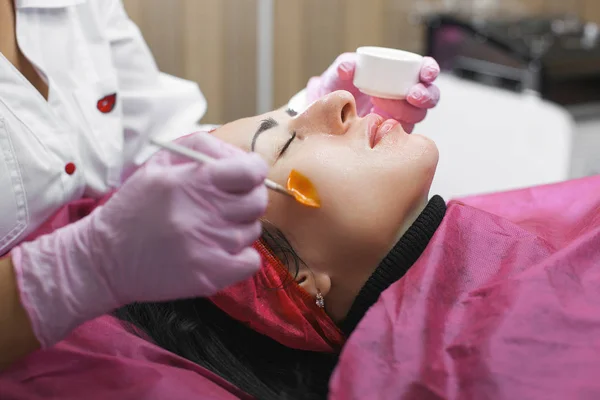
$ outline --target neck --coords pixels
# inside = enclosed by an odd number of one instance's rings
[[[48,86],[45,80],[40,75],[32,64],[21,51],[19,47],[16,35],[16,22],[15,7],[12,0],[0,0],[0,52],[31,84],[46,100],[48,97]]]
[[[13,0],[0,0],[0,52],[11,62],[17,59],[17,48],[15,36],[15,14]]]
[[[404,221],[404,222],[400,228],[394,243],[397,243],[404,235],[422,213],[426,207],[428,203],[428,193],[420,199],[410,211]]]
[[[351,333],[367,311],[378,299],[381,293],[395,282],[402,278],[421,255],[441,223],[446,209],[445,203],[440,196],[434,196],[421,210],[417,217],[371,275],[360,291],[341,325],[342,330],[347,336]]]

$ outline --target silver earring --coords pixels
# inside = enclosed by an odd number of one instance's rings
[[[324,308],[324,298],[320,290],[318,288],[317,290],[316,301],[316,305],[320,308]]]

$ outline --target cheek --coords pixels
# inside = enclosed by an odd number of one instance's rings
[[[280,183],[285,183],[288,175],[292,168],[307,176],[316,187],[322,202],[321,209],[306,208],[281,195],[271,193],[269,209],[266,217],[283,231],[301,255],[311,260],[322,260],[324,264],[333,263],[343,265],[359,258],[367,265],[378,262],[397,238],[398,231],[413,207],[427,195],[437,160],[437,151],[430,141],[417,139],[391,151],[354,148],[347,142],[308,142],[277,163],[270,172],[270,177]]]
[[[389,220],[388,225],[400,224],[404,218],[404,211],[410,208],[428,191],[437,163],[437,147],[428,139],[420,137],[405,142],[403,146],[390,149],[381,148],[373,150],[362,147],[354,148],[347,145],[313,146],[290,160],[303,173],[312,180],[322,199],[324,212],[334,214],[338,213],[350,220],[384,221]],[[352,218],[346,216],[354,214]]]
[[[277,182],[284,183],[290,170],[294,168],[309,178],[315,187],[321,199],[322,207],[318,209],[306,208],[276,194],[271,194],[268,218],[276,218],[272,222],[281,227],[285,225],[291,240],[298,242],[297,246],[307,247],[303,254],[314,252],[314,258],[321,256],[325,252],[331,255],[339,253],[348,253],[348,248],[364,254],[373,252],[378,253],[389,246],[389,241],[396,236],[398,227],[402,219],[390,189],[389,180],[383,177],[388,169],[383,161],[375,163],[373,158],[347,147],[326,146],[306,148],[301,152],[295,153],[272,169],[271,175]]]

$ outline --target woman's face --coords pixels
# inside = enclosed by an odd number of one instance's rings
[[[324,294],[327,312],[336,320],[342,320],[363,284],[425,205],[438,160],[437,148],[432,141],[422,136],[406,134],[398,124],[371,114],[363,118],[357,117],[353,95],[344,91],[339,91],[321,98],[299,115],[281,110],[232,122],[214,131],[214,135],[245,150],[258,152],[270,164],[269,178],[285,186],[290,171],[294,169],[308,177],[315,187],[321,200],[321,208],[308,208],[281,194],[271,193],[265,220],[280,229],[306,266],[297,277],[303,287],[316,295],[316,287]]]

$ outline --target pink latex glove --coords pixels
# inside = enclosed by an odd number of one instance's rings
[[[424,57],[423,63],[420,74],[420,82],[413,87],[405,100],[394,100],[375,98],[369,96],[361,92],[354,86],[353,82],[357,53],[344,53],[337,57],[333,64],[320,76],[311,78],[307,85],[307,101],[310,103],[327,94],[339,90],[345,90],[353,94],[356,101],[358,115],[363,116],[373,111],[386,118],[392,118],[400,122],[404,130],[408,133],[412,132],[416,123],[421,122],[426,116],[427,110],[436,106],[439,100],[440,94],[439,89],[433,83],[439,74],[440,68],[436,61],[430,57]]]
[[[159,301],[212,295],[222,288],[251,276],[260,266],[260,255],[250,246],[260,237],[261,225],[258,219],[266,210],[268,196],[263,183],[269,168],[257,154],[243,152],[206,133],[198,133],[179,140],[181,144],[218,159],[213,163],[204,165],[164,151],[159,152],[129,178],[120,190],[102,206],[80,221],[14,248],[11,253],[23,305],[30,317],[35,335],[43,346],[50,346],[63,338],[79,324],[134,301]]]

